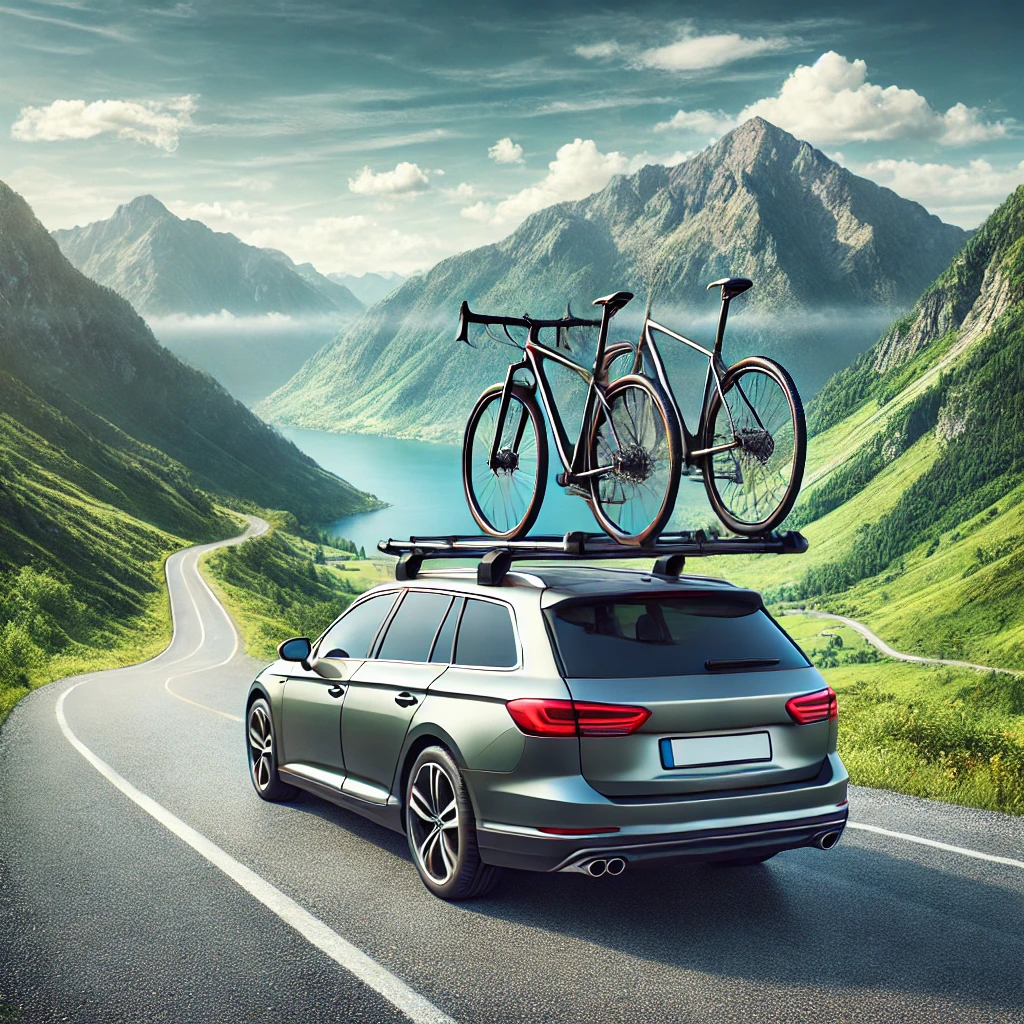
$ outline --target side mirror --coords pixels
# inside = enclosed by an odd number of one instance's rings
[[[299,663],[305,670],[310,670],[309,657],[312,649],[311,642],[308,638],[292,638],[282,642],[277,649],[279,658],[285,661]]]

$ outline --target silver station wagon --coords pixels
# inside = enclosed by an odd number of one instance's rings
[[[316,641],[289,639],[250,687],[245,716],[250,773],[258,795],[267,800],[289,800],[302,789],[407,834],[413,860],[426,886],[441,899],[462,899],[485,894],[504,868],[614,876],[634,863],[675,858],[752,865],[795,847],[834,847],[846,823],[848,775],[836,752],[836,694],[763,606],[760,595],[714,579],[575,565],[514,568],[495,586],[480,585],[473,569],[428,570],[411,580],[380,585],[362,596]]]

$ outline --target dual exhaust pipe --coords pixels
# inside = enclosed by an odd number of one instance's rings
[[[626,865],[626,859],[619,857],[597,858],[584,862],[581,866],[590,877],[617,876],[624,872]]]

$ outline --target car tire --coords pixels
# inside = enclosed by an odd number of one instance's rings
[[[277,740],[270,706],[265,698],[257,698],[250,706],[246,716],[246,742],[250,778],[258,795],[263,799],[272,802],[285,802],[295,799],[300,789],[282,781],[278,775]]]
[[[409,773],[405,794],[404,811],[405,827],[412,859],[426,888],[440,899],[451,901],[465,900],[483,896],[492,890],[500,876],[500,869],[481,860],[477,843],[475,816],[461,772],[450,753],[441,746],[430,746],[418,755]]]

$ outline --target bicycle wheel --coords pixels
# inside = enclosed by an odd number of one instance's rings
[[[617,342],[608,345],[602,365],[601,375],[606,384],[610,384],[624,376],[635,372],[636,348],[631,342]]]
[[[499,539],[514,539],[524,536],[536,521],[544,496],[548,467],[547,441],[541,412],[530,390],[522,385],[513,385],[495,466],[489,464],[492,445],[496,430],[503,386],[499,384],[487,389],[478,400],[467,423],[463,448],[463,482],[468,505],[475,520],[486,533]]]
[[[669,412],[668,403],[660,387],[647,377],[627,374],[610,386],[605,394],[605,403],[598,408],[591,425],[588,469],[606,468],[607,472],[590,478],[592,510],[601,527],[619,543],[640,546],[661,532],[673,509],[680,480],[681,446],[676,416]]]
[[[793,508],[802,481],[806,450],[806,430],[802,403],[791,376],[777,361],[757,355],[744,359],[729,368],[722,383],[725,405],[717,391],[711,399],[702,446],[706,448],[739,442],[736,448],[705,457],[704,479],[709,501],[720,520],[732,532],[754,536],[778,527]]]

